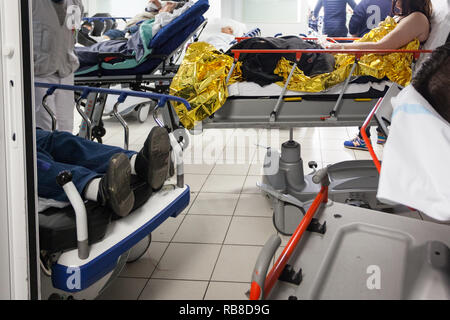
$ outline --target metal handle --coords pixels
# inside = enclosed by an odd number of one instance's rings
[[[74,209],[76,218],[77,239],[78,247],[78,255],[80,259],[84,260],[88,259],[89,255],[88,227],[87,212],[82,198],[72,181],[73,177],[71,172],[66,171],[59,174],[57,178],[57,182],[64,190],[71,204]]]
[[[90,119],[86,114],[81,108],[81,104],[83,99],[83,96],[79,98],[76,103],[76,108],[78,112],[81,116],[82,117],[87,129],[87,134],[88,132],[86,139],[89,140],[92,138],[92,123]]]
[[[173,153],[175,158],[176,171],[177,175],[177,187],[180,188],[184,188],[185,183],[184,182],[184,167],[183,154],[183,150],[180,144],[175,137],[173,133],[172,132],[169,136],[170,138],[170,142],[173,149]]]
[[[42,104],[42,105],[46,111],[50,116],[52,121],[52,131],[55,131],[57,127],[57,121],[56,116],[52,110],[50,108],[47,103],[48,96],[52,95],[47,92],[47,94],[43,97]]]
[[[264,295],[264,291],[265,282],[268,270],[274,256],[281,243],[281,238],[276,235],[272,235],[270,239],[266,243],[260,253],[255,266],[252,276],[252,281],[250,295],[250,300],[259,300],[263,299]]]
[[[328,168],[324,168],[319,170],[313,175],[312,180],[315,184],[322,184],[323,186],[323,182],[328,178]],[[330,183],[326,184],[329,185],[329,184]]]

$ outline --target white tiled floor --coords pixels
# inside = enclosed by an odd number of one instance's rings
[[[277,233],[272,224],[272,210],[270,202],[262,196],[256,186],[256,182],[260,181],[264,149],[256,145],[277,147],[289,137],[289,131],[253,130],[207,130],[200,136],[191,137],[191,145],[186,154],[191,162],[185,165],[185,179],[192,192],[190,206],[176,219],[171,218],[165,222],[152,234],[153,241],[147,254],[139,261],[126,266],[119,278],[99,299],[158,299],[231,300],[246,299],[245,293],[249,290],[252,269],[262,247],[271,234]],[[313,160],[321,166],[344,160],[369,159],[369,153],[344,149],[342,145],[344,140],[351,138],[356,134],[358,128],[304,128],[295,130],[295,137],[302,145],[302,154],[306,172],[311,172],[306,163]],[[153,124],[152,119],[141,125],[131,117],[129,121],[131,136],[131,148],[136,150],[140,149]],[[115,120],[109,119],[104,122],[108,132],[104,143],[123,146],[123,130]],[[214,144],[214,148],[199,145],[201,141]],[[237,164],[227,160],[233,155],[239,160]],[[421,214],[407,214],[410,217],[422,219]],[[378,155],[382,156],[382,148],[375,144]],[[202,150],[206,156],[202,159]],[[288,240],[284,237],[284,246]],[[205,165],[202,160],[207,160]]]

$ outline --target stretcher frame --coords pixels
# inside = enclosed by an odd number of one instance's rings
[[[346,91],[350,83],[359,60],[364,54],[383,54],[396,53],[413,54],[416,61],[422,54],[433,52],[429,50],[385,50],[375,49],[371,50],[351,49],[305,49],[271,50],[239,49],[241,50],[232,50],[234,61],[226,80],[227,84],[239,60],[241,54],[272,54],[277,53],[294,54],[296,58],[285,85],[278,97],[265,96],[259,97],[230,97],[222,108],[209,118],[202,121],[202,129],[208,129],[213,128],[217,129],[234,128],[278,128],[360,126],[373,106],[372,100],[383,97],[387,90],[369,98],[358,98],[358,95],[347,95]],[[325,100],[317,99],[317,95],[309,95],[285,96],[295,70],[298,65],[303,54],[309,53],[348,54],[355,56],[355,61],[339,95],[335,97],[329,97]],[[330,38],[330,40],[336,41],[345,39],[351,40],[356,38]],[[313,40],[316,38],[304,38]],[[247,38],[237,38],[242,40]]]
[[[383,213],[331,202],[328,198],[328,190],[330,183],[327,167],[318,171],[313,178],[313,182],[322,186],[320,190],[292,236],[268,273],[271,262],[281,243],[280,237],[274,235],[267,241],[258,258],[253,272],[249,296],[249,300],[280,299],[340,299],[344,298],[349,299],[386,299],[382,294],[390,293],[388,289],[380,293],[365,293],[362,298],[362,288],[334,287],[338,284],[344,286],[345,280],[330,280],[330,268],[337,268],[333,263],[337,260],[335,253],[341,247],[347,232],[366,232],[365,236],[372,234],[395,238],[410,245],[409,253],[421,250],[424,261],[416,260],[404,263],[406,266],[404,272],[387,270],[387,278],[395,282],[403,281],[403,287],[395,288],[389,299],[450,299],[450,240],[450,227],[424,222],[400,220],[408,218],[389,218]],[[330,222],[333,234],[329,239],[336,244],[329,247],[323,232],[320,240],[312,236],[311,223],[314,217]],[[369,148],[370,154],[378,172],[381,172],[381,164],[372,148],[366,133],[366,129],[381,107],[383,99],[380,99],[367,117],[360,131]],[[303,278],[302,269],[297,268],[301,263],[309,267],[309,271],[315,270],[318,274],[308,274],[309,278],[301,289]],[[322,242],[314,249],[308,249],[314,241]],[[352,268],[352,256],[349,255],[347,268]],[[344,224],[335,221],[344,217],[348,218]],[[422,287],[417,288],[411,282],[416,280]],[[420,223],[430,234],[420,231]],[[375,242],[366,244],[374,251]],[[330,288],[333,294],[343,294],[340,296],[330,297]],[[317,252],[318,247],[328,250],[327,252]],[[428,272],[422,274],[416,270],[424,269]],[[321,225],[326,229],[330,229],[330,224],[325,228],[326,221]],[[321,265],[314,266],[311,260]],[[355,249],[353,253],[364,253]],[[367,290],[372,290],[369,285],[367,281]],[[343,275],[333,275],[337,278]],[[308,257],[301,257],[304,253]],[[414,268],[418,274],[414,275]],[[399,277],[400,272],[404,277]]]
[[[176,182],[172,189],[163,188],[163,190],[153,195],[148,202],[153,198],[158,197],[157,204],[144,205],[146,209],[138,209],[134,215],[114,222],[113,230],[121,230],[118,236],[109,234],[106,238],[110,246],[101,251],[101,242],[93,245],[89,245],[87,213],[84,202],[72,181],[72,176],[70,172],[64,172],[59,175],[57,182],[64,190],[75,212],[76,220],[78,249],[62,253],[54,263],[50,270],[42,264],[44,273],[52,277],[52,282],[55,289],[75,294],[87,290],[96,283],[100,283],[99,290],[110,283],[119,272],[114,272],[115,268],[123,268],[123,263],[120,258],[124,255],[128,256],[129,250],[146,237],[169,217],[176,218],[189,203],[190,199],[190,187],[185,185],[184,178],[183,147],[172,132],[169,136],[173,152],[176,171]],[[128,97],[143,97],[160,101],[157,108],[166,106],[168,101],[175,101],[183,104],[190,109],[189,103],[184,99],[172,96],[145,92],[136,92],[125,90],[116,90],[78,86],[60,85],[36,82],[34,87],[48,89],[43,99],[43,105],[52,118],[53,126],[53,132],[56,128],[57,120],[46,104],[46,100],[58,90],[72,91],[82,93],[77,103],[77,109],[90,128],[90,122],[87,116],[80,108],[81,100],[86,98],[92,93],[106,94],[118,96],[115,108],[115,115],[125,128],[125,145],[127,150],[128,129],[123,119],[117,111],[118,105],[125,102]],[[74,268],[78,269],[82,278],[79,287],[71,287],[69,279]],[[136,222],[143,223],[143,226],[135,226]],[[118,245],[111,245],[112,241],[118,241]],[[150,209],[158,212],[146,212]],[[161,206],[167,202],[168,207]],[[164,127],[162,123],[158,122],[159,126]],[[107,282],[101,281],[109,277]]]
[[[161,94],[168,93],[170,84],[178,69],[179,65],[177,65],[178,61],[189,42],[197,42],[208,22],[207,18],[195,31],[193,31],[181,45],[169,55],[150,55],[148,59],[160,59],[161,63],[156,67],[151,74],[134,75],[132,74],[124,76],[83,76],[75,77],[75,85],[82,86],[90,86],[108,89],[112,86],[119,85],[129,88],[134,91],[149,92],[153,92]],[[102,118],[104,115],[104,111],[107,99],[106,93],[93,92],[86,98],[85,111],[93,129],[90,134],[86,120],[81,123],[79,135],[84,138],[96,139],[102,143],[102,138],[106,132],[103,126]],[[110,58],[120,56],[112,53],[100,54],[101,61],[99,61],[99,65]],[[130,113],[136,106],[131,107],[121,112],[122,116]],[[139,105],[137,112],[142,112]],[[93,130],[94,136],[91,135]],[[138,118],[142,118],[139,114]]]

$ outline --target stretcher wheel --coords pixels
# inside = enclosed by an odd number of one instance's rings
[[[137,261],[145,255],[150,246],[152,241],[152,237],[151,234],[145,238],[137,244],[130,250],[129,255],[127,262],[128,263],[133,263]]]
[[[145,123],[147,120],[149,115],[150,109],[151,108],[150,104],[144,104],[140,106],[139,107],[137,111],[137,120],[141,123]]]

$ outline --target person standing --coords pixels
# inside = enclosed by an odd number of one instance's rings
[[[32,0],[33,30],[34,68],[35,81],[48,83],[68,85],[74,85],[74,72],[79,68],[79,62],[74,50],[78,31],[81,27],[81,21],[83,6],[81,0]],[[57,117],[57,127],[59,131],[73,132],[74,122],[74,92],[58,90],[53,95],[47,99],[47,104]],[[52,130],[52,121],[50,116],[42,105],[42,100],[48,90],[40,88],[35,88],[36,118],[36,126],[44,130]]]
[[[316,20],[322,7],[324,8],[324,17],[323,34],[329,37],[347,37],[348,33],[347,24],[347,3],[353,10],[356,6],[355,0],[319,0],[316,6],[314,12],[314,16]]]
[[[385,20],[387,16],[391,15],[392,7],[392,0],[362,0],[355,8],[351,19],[349,25],[349,31],[352,36],[357,37],[362,37],[371,30],[379,25],[379,23]]]

